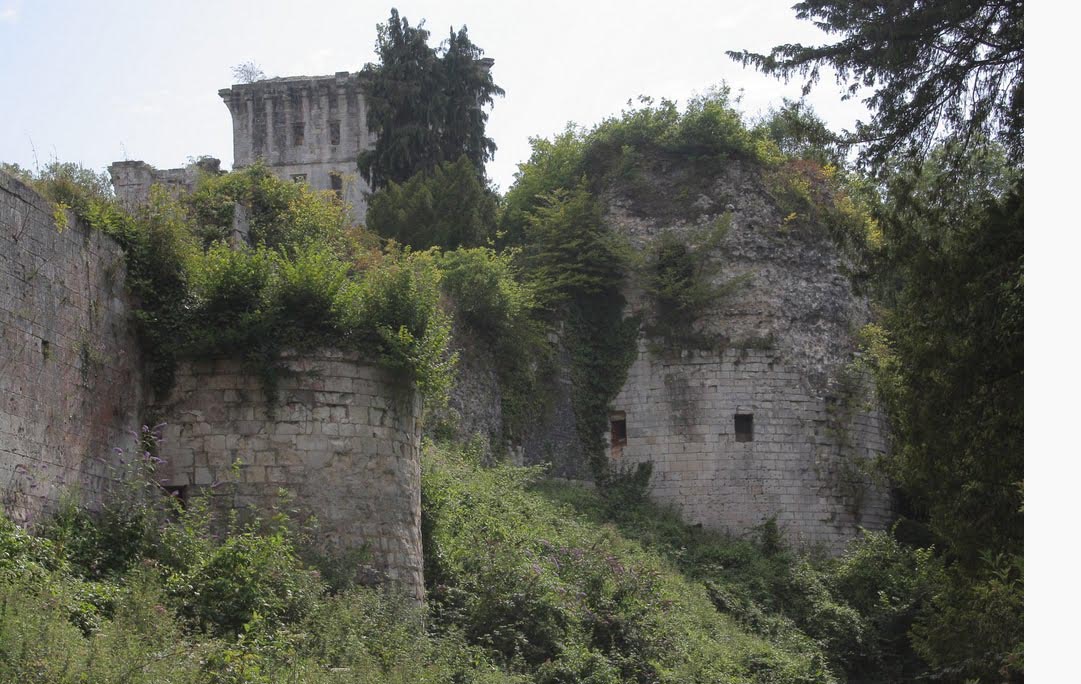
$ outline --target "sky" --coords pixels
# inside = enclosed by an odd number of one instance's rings
[[[31,168],[53,160],[76,161],[100,171],[116,160],[143,160],[159,168],[174,168],[201,154],[215,156],[232,168],[231,118],[217,91],[232,84],[232,66],[252,60],[270,76],[317,75],[358,69],[375,59],[376,24],[387,21],[392,5],[414,25],[424,19],[433,45],[443,41],[453,27],[467,26],[472,41],[494,59],[493,78],[507,92],[490,111],[488,133],[499,146],[487,174],[501,190],[509,189],[518,164],[528,158],[530,136],[551,137],[572,121],[589,127],[618,112],[640,94],[686,102],[688,97],[727,82],[748,118],[763,113],[786,97],[799,98],[801,83],[783,83],[741,67],[723,54],[727,50],[766,50],[781,42],[821,42],[826,36],[809,22],[794,19],[793,0],[725,1],[520,2],[513,0],[375,2],[367,1],[187,0],[183,2],[0,0],[0,90],[6,101],[0,107],[0,160]],[[865,113],[859,101],[840,102],[838,85],[825,80],[808,100],[836,129],[848,126]]]

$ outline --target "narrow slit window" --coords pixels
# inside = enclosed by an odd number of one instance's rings
[[[626,418],[624,412],[615,412],[610,417],[610,430],[611,442],[613,446],[624,446],[627,442],[627,435]]]
[[[304,122],[295,122],[292,127],[293,129],[293,142],[294,146],[302,146],[304,143]]]
[[[735,414],[735,438],[737,442],[749,442],[753,441],[753,414]]]
[[[339,145],[341,140],[341,127],[339,121],[331,121],[329,125],[330,143],[332,145]]]

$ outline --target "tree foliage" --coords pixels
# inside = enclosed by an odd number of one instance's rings
[[[793,159],[806,159],[814,161],[821,165],[842,166],[847,149],[840,136],[829,129],[827,125],[805,102],[785,99],[779,108],[774,108],[754,126],[753,131],[756,135],[765,137],[776,143],[782,154]]]
[[[442,162],[429,172],[420,172],[402,184],[390,180],[384,189],[371,196],[366,219],[368,227],[380,235],[419,250],[435,246],[450,249],[481,246],[494,236],[498,207],[496,195],[482,184],[471,161],[464,154],[455,162]]]
[[[870,123],[858,123],[854,141],[866,144],[863,158],[876,167],[903,150],[925,152],[939,139],[955,134],[968,141],[978,134],[1003,140],[1016,160],[1023,154],[1023,112],[1024,58],[1023,0],[918,0],[914,2],[825,0],[805,0],[794,6],[798,18],[810,20],[827,33],[841,35],[839,42],[817,46],[794,44],[776,46],[767,55],[745,51],[727,52],[734,60],[786,79],[798,74],[805,79],[804,93],[819,79],[823,67],[835,69],[838,82],[846,85],[846,99],[871,90],[865,101],[875,117]]]
[[[412,26],[393,9],[388,23],[379,25],[376,47],[380,63],[366,65],[364,87],[367,106],[367,126],[377,137],[374,148],[362,154],[358,162],[361,171],[370,177],[372,188],[382,188],[389,182],[403,183],[420,172],[430,172],[441,162],[451,162],[464,155],[472,162],[479,177],[484,179],[484,164],[495,152],[496,144],[484,134],[488,115],[484,108],[491,105],[494,97],[505,92],[495,84],[490,73],[491,62],[481,59],[483,51],[470,41],[465,27],[451,33],[445,44],[436,49],[428,45],[429,32],[421,24]]]
[[[982,550],[1016,553],[1022,552],[1023,406],[1024,333],[1023,328],[1023,191],[1018,174],[1005,166],[1000,150],[985,146],[959,160],[946,149],[924,164],[909,166],[892,176],[881,222],[886,250],[879,268],[885,314],[878,348],[886,353],[882,391],[893,422],[897,448],[895,473],[912,500],[950,551],[970,566],[976,566]]]

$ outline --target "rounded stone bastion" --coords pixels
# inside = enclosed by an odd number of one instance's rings
[[[170,396],[156,407],[165,426],[160,450],[165,486],[186,497],[207,493],[214,512],[249,511],[267,515],[283,506],[282,491],[289,497],[285,508],[301,519],[314,516],[316,547],[337,558],[358,558],[358,578],[393,583],[420,600],[424,596],[420,514],[419,396],[391,374],[356,355],[327,349],[309,353],[284,355],[276,386],[276,397],[269,401],[262,375],[234,360],[181,363]]]

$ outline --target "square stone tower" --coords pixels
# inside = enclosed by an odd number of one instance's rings
[[[283,179],[307,183],[315,190],[333,190],[352,206],[354,221],[362,222],[366,213],[368,185],[358,172],[356,161],[359,154],[373,146],[375,139],[366,127],[366,108],[361,86],[363,75],[359,73],[339,72],[331,76],[273,78],[246,84],[240,84],[218,91],[232,115],[233,127],[234,169],[246,166],[262,159],[271,171]]]

